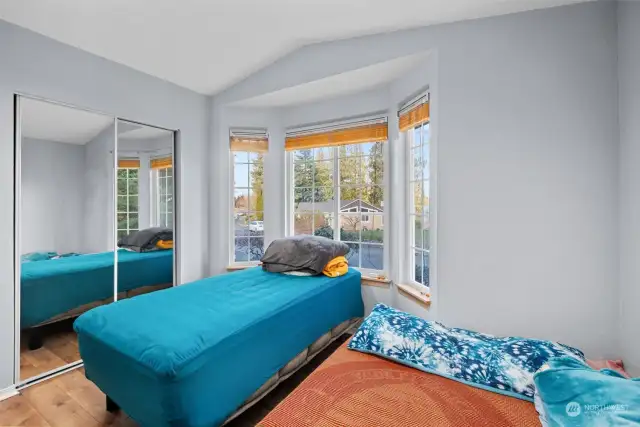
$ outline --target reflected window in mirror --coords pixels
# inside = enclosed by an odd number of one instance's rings
[[[154,202],[152,208],[153,225],[161,227],[173,228],[173,170],[171,157],[156,158],[151,160],[151,178],[154,189]]]
[[[126,160],[120,160],[117,175],[117,232],[118,238],[125,236],[134,231],[139,230],[139,207],[138,203],[139,191],[139,168],[140,162],[136,159],[130,159]]]

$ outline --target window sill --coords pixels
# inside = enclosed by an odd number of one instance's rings
[[[378,287],[387,288],[389,287],[391,282],[389,279],[385,279],[363,275],[361,279],[361,283],[362,285]]]
[[[430,293],[425,293],[419,290],[415,287],[410,285],[402,284],[396,284],[399,293],[404,296],[415,301],[416,302],[426,308],[429,308],[431,303],[431,298]]]
[[[261,263],[258,263],[254,264],[246,264],[228,265],[226,268],[227,271],[230,272],[242,270],[259,266],[261,266]]]

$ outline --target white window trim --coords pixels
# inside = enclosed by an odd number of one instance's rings
[[[229,151],[229,194],[227,198],[228,202],[228,242],[229,254],[228,265],[235,267],[251,267],[259,265],[261,261],[235,261],[235,213],[233,200],[235,195],[235,172],[234,151]],[[263,181],[263,193],[265,184]],[[264,237],[264,229],[263,231],[263,239]],[[263,221],[263,227],[264,225],[264,219]]]
[[[294,236],[294,231],[295,215],[294,208],[295,204],[293,187],[294,171],[294,160],[293,151],[286,151],[285,187],[286,201],[285,211],[286,213],[285,230],[287,236]],[[332,213],[332,227],[334,231],[334,239],[339,241],[339,236],[340,230],[338,226],[339,216],[342,212],[339,205],[340,201],[339,192],[339,166],[337,152],[339,148],[334,146],[335,150],[333,158],[334,178],[334,209]],[[363,276],[378,277],[383,276],[388,278],[390,269],[389,240],[389,231],[386,226],[383,230],[383,263],[384,269],[380,270],[357,267],[353,267],[361,272]],[[383,188],[383,206],[389,206],[390,159],[389,158],[389,143],[388,141],[383,144],[383,154],[384,170],[382,186]],[[382,224],[389,224],[389,209],[383,209],[382,216]]]
[[[171,181],[173,181],[175,171],[172,166],[167,168],[150,169],[150,177],[151,183],[150,187],[151,195],[150,199],[151,201],[151,207],[150,211],[153,219],[152,224],[155,224],[155,226],[161,226],[161,214],[159,206],[160,201],[160,197],[159,190],[160,192],[159,179],[160,181],[159,171],[162,169],[172,169]],[[169,181],[168,176],[162,179]],[[170,213],[175,216],[175,211]],[[174,196],[173,191],[171,196]]]
[[[437,213],[436,215],[437,197],[437,187],[436,183],[437,169],[436,146],[432,121],[430,119],[429,140],[429,226],[429,286],[424,285],[414,280],[415,268],[415,257],[413,244],[415,241],[415,223],[410,220],[414,211],[413,206],[414,196],[411,190],[411,185],[413,178],[414,171],[411,156],[412,147],[411,140],[408,136],[410,130],[402,132],[402,137],[404,144],[404,154],[405,164],[409,166],[404,172],[405,200],[404,216],[406,221],[405,236],[408,236],[404,242],[405,250],[409,252],[402,266],[404,273],[404,280],[401,280],[421,291],[425,291],[431,293],[431,288],[435,283],[436,257]]]
[[[128,234],[134,231],[139,230],[140,224],[139,200],[139,196],[140,168],[122,168],[118,167],[116,173],[117,179],[116,188],[120,181],[124,180],[127,190],[126,194],[122,195],[117,193],[116,206],[116,227],[118,224],[117,217],[119,214],[123,214],[127,215],[127,229],[120,228],[116,228],[116,237],[120,231],[124,231]],[[138,191],[134,194],[129,193],[129,170],[134,170],[138,171],[138,175],[137,179],[138,185]],[[138,208],[136,212],[131,212],[129,209],[129,196],[134,196],[138,197]],[[127,201],[127,211],[122,211],[117,209],[118,204],[118,200],[120,196],[125,196]],[[134,229],[130,227],[130,222],[129,215],[133,213],[138,214],[138,228]],[[121,178],[117,175],[120,170],[126,170],[127,176],[125,179]]]

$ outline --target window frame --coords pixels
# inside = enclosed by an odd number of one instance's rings
[[[229,236],[228,241],[229,254],[228,265],[236,267],[252,267],[260,264],[260,260],[235,261],[235,216],[234,201],[236,186],[235,185],[235,166],[234,153],[245,153],[249,156],[252,154],[263,155],[263,163],[267,153],[244,151],[236,151],[230,150],[229,153],[229,193],[228,200],[229,204],[228,225]],[[247,189],[250,191],[253,187],[250,186],[251,161],[248,162],[249,176],[248,187],[237,187],[241,189]],[[262,221],[263,225],[262,237],[264,244],[266,243],[265,236],[265,226],[264,215],[265,211],[262,210],[263,219],[258,221]],[[263,182],[262,191],[264,196],[265,184],[263,176]],[[260,211],[254,211],[248,210],[247,213],[255,213]],[[263,252],[267,248],[263,246]],[[246,224],[248,226],[251,221]]]
[[[294,150],[290,151],[286,151],[285,190],[286,199],[285,210],[286,217],[285,222],[285,232],[287,236],[293,236],[295,224],[294,163],[294,153],[299,150]],[[359,213],[361,215],[363,214],[357,210],[351,213],[351,208],[344,212],[340,208],[340,197],[339,156],[339,151],[340,146],[334,146],[332,159],[333,165],[333,175],[334,206],[331,215],[331,222],[334,234],[333,239],[340,242],[340,230],[338,226],[338,222],[341,214]],[[382,213],[374,213],[381,215],[383,230],[383,269],[381,270],[359,267],[353,267],[361,272],[365,276],[378,278],[383,277],[388,278],[391,269],[390,262],[389,248],[390,244],[388,227],[384,227],[384,223],[389,224],[389,209],[383,208]],[[380,186],[383,188],[383,206],[388,208],[389,204],[390,159],[389,157],[389,141],[382,142],[384,168],[383,179]],[[361,241],[360,244],[367,243]]]
[[[408,254],[402,266],[406,276],[404,281],[421,291],[430,293],[435,275],[435,260],[436,256],[435,237],[435,204],[436,200],[435,183],[435,153],[432,120],[411,128],[401,133],[404,141],[405,164],[409,166],[406,170],[404,176],[405,195],[404,218],[407,222],[405,232],[406,240],[404,244]],[[412,160],[412,151],[414,147],[410,135],[419,127],[429,126],[429,138],[428,142],[429,164],[428,178],[429,186],[429,247],[427,251],[429,260],[429,287],[415,280],[415,250],[426,251],[415,247],[415,219],[414,195],[412,191],[412,183],[417,182],[414,178],[414,164]],[[426,180],[423,172],[422,183]]]
[[[168,167],[158,168],[150,170],[151,183],[150,188],[152,194],[151,199],[151,213],[154,220],[153,223],[157,226],[162,226],[161,219],[163,213],[160,208],[161,199],[163,195],[160,194],[160,180],[163,179],[168,182],[170,178],[172,185],[172,192],[165,195],[168,196],[175,197],[174,192],[175,191],[174,184],[174,169],[172,165]],[[175,208],[174,203],[170,203],[172,207],[171,212],[164,212],[165,215],[172,214],[172,219],[171,223],[166,225],[168,227],[173,229],[174,217],[175,213],[174,208]],[[171,177],[164,177],[160,177],[160,170],[171,169]]]

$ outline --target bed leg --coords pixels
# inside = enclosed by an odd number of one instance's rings
[[[36,350],[42,347],[43,345],[43,336],[41,331],[36,329],[34,329],[29,332],[28,337],[28,341],[27,346],[29,350]]]
[[[112,400],[109,396],[106,396],[106,408],[107,412],[112,413],[118,412],[120,408],[117,403]]]

